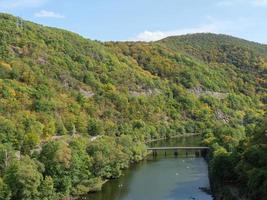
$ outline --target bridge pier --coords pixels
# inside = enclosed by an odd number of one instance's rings
[[[201,156],[204,158],[206,158],[208,154],[208,149],[204,149],[202,150],[201,151]]]
[[[157,150],[153,150],[153,157],[156,157],[157,155]]]
[[[176,157],[178,156],[178,151],[179,150],[175,149],[174,154],[175,158]]]

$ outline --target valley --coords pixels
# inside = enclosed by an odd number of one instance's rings
[[[114,200],[127,200],[136,194],[117,187],[122,184],[134,190],[139,188],[147,169],[155,170],[155,174],[148,174],[147,182],[158,175],[167,183],[173,186],[169,188],[163,187],[160,195],[170,194],[170,188],[175,189],[173,184],[181,185],[182,179],[195,185],[193,176],[186,179],[186,175],[180,180],[170,178],[177,173],[177,163],[183,172],[200,176],[200,187],[207,185],[209,172],[211,190],[218,199],[230,200],[228,184],[238,188],[238,195],[251,200],[265,200],[267,196],[267,143],[266,124],[267,82],[267,45],[257,43],[222,34],[202,33],[168,37],[162,40],[151,42],[102,42],[88,39],[74,33],[61,29],[48,27],[27,21],[1,12],[0,17],[0,200],[44,200],[65,199],[71,197],[81,197],[96,192],[95,199],[103,199],[115,186]],[[193,171],[185,172],[183,161],[172,159],[160,159],[149,163],[143,160],[148,156],[147,141],[168,138],[178,135],[189,135],[197,132],[201,144],[210,148],[209,160],[207,164],[200,158],[193,160],[187,159],[185,163],[191,166]],[[160,171],[169,167],[171,171],[166,171],[166,176],[161,176]],[[149,189],[151,198],[153,198],[153,184]],[[194,169],[197,165],[201,166],[200,170]],[[130,195],[123,196],[120,192]],[[106,180],[112,180],[105,184]]]

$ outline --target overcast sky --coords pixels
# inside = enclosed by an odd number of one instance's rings
[[[258,42],[267,44],[267,0],[0,0],[0,11],[12,14],[23,18],[32,21],[49,26],[63,28],[80,34],[87,38],[105,41],[114,40],[139,40],[148,41],[157,40],[172,35],[179,35],[188,33],[205,32],[223,33],[239,37]]]

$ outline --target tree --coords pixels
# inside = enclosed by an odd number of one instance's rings
[[[100,121],[94,118],[90,118],[88,121],[88,130],[89,134],[93,136],[100,135],[103,131],[103,126]]]
[[[42,137],[44,138],[48,138],[54,135],[55,135],[56,131],[56,125],[55,120],[51,117],[42,117],[44,118],[42,124],[43,122],[44,126]]]
[[[0,144],[0,175],[3,175],[10,164],[16,157],[15,156],[15,152],[10,144]]]
[[[69,169],[73,187],[72,192],[75,195],[79,195],[84,194],[90,191],[92,186],[92,185],[88,184],[91,180],[93,177],[91,170],[92,172],[92,163],[93,161],[91,157],[87,154],[86,150],[87,146],[87,142],[81,139],[74,139],[74,140],[70,142],[70,146],[72,154],[71,164],[70,169]]]
[[[59,135],[66,135],[67,133],[67,129],[66,129],[64,124],[61,119],[62,118],[58,118],[56,121],[56,125],[55,123],[56,127],[56,133]]]
[[[0,200],[10,200],[11,196],[11,192],[7,185],[6,185],[1,177],[0,178]]]
[[[39,194],[38,189],[41,183],[42,178],[42,174],[38,171],[38,165],[31,159],[28,156],[24,157],[19,161],[14,161],[8,168],[5,174],[4,179],[4,180],[12,192],[12,199],[25,200],[34,200],[38,199]]]
[[[60,141],[52,141],[44,145],[40,154],[39,159],[45,166],[45,170],[44,174],[47,176],[51,176],[53,178],[54,182],[54,187],[56,191],[65,195],[68,195],[72,186],[70,174],[69,170],[71,166],[71,158],[72,160],[71,150],[68,144],[64,142]]]
[[[15,143],[16,141],[16,129],[14,124],[11,120],[5,119],[6,118],[0,116],[0,142],[3,143]]]
[[[95,176],[99,176],[105,178],[115,178],[120,176],[121,175],[121,171],[122,169],[127,167],[129,163],[129,157],[122,150],[122,146],[116,143],[115,139],[111,137],[105,136],[91,143],[89,143],[87,150],[88,154],[93,157],[93,171],[95,175]]]
[[[46,176],[44,180],[42,182],[39,189],[40,193],[40,195],[39,195],[41,200],[53,200],[55,197],[54,185],[52,177],[48,176]]]

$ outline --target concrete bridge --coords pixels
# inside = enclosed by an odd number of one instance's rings
[[[164,152],[165,156],[167,155],[167,151],[173,151],[175,156],[178,156],[179,154],[179,152],[185,152],[185,155],[188,156],[190,152],[191,154],[193,151],[196,157],[203,156],[205,159],[208,154],[210,148],[208,147],[151,147],[147,148],[148,151],[152,151],[152,155],[156,157],[159,151],[160,152]]]

